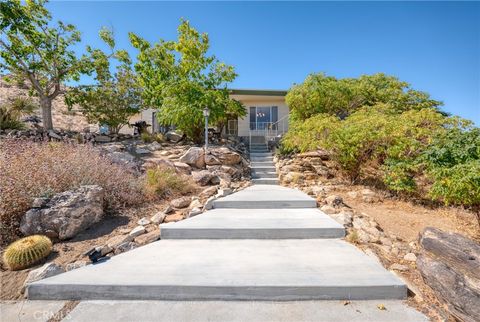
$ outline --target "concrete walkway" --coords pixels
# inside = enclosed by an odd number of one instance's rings
[[[162,240],[114,257],[107,261],[84,267],[31,284],[28,288],[29,299],[58,300],[72,299],[85,300],[108,300],[108,302],[84,302],[72,312],[73,320],[83,321],[95,319],[122,321],[134,320],[217,321],[237,320],[268,321],[307,321],[311,320],[364,321],[424,321],[423,316],[398,301],[406,298],[406,285],[377,262],[350,244],[342,240],[345,229],[317,209],[315,200],[297,190],[277,186],[271,181],[266,185],[254,185],[242,191],[215,201],[213,210],[183,221],[161,225]],[[339,302],[327,302],[324,300],[372,300],[381,301],[390,300],[392,311],[384,312],[379,310],[370,302],[360,301],[364,315],[359,315],[349,307],[340,310]],[[115,300],[153,300],[157,302],[139,302],[138,310]],[[151,314],[161,308],[164,316]],[[288,301],[284,302],[264,302],[260,301]],[[339,309],[339,313],[329,311]],[[238,300],[247,302],[231,302]]]

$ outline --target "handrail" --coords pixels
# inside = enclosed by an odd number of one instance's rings
[[[271,137],[276,137],[279,133],[284,134],[286,130],[288,125],[289,116],[288,114],[275,122],[250,122],[249,127],[249,147],[252,143],[252,135],[263,136],[265,140],[265,144]]]

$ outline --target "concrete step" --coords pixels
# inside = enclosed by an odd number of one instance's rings
[[[347,300],[402,299],[406,298],[407,289],[404,283],[391,273],[386,270],[376,261],[345,241],[337,239],[235,240],[199,240],[161,240],[113,257],[106,261],[90,265],[32,283],[27,288],[28,298],[32,300],[95,300],[267,300]]]
[[[273,157],[273,154],[270,152],[250,152],[250,158],[255,157]]]
[[[316,200],[298,190],[284,187],[265,184],[256,184],[226,197],[215,200],[213,204],[214,208],[236,208],[241,209],[264,208],[272,209],[293,208],[316,208]],[[267,181],[272,182],[276,179],[253,179],[252,182],[261,181]]]
[[[259,150],[255,149],[257,150],[251,150],[250,151],[249,150],[250,154],[255,153],[267,153],[271,154],[271,152],[269,150],[265,149],[257,149]]]
[[[258,166],[251,166],[251,171],[270,172],[276,172],[276,167],[274,166],[269,166],[262,165]]]
[[[250,161],[255,162],[265,162],[270,161],[268,162],[273,162],[273,156],[251,156],[250,159]]]
[[[321,322],[333,321],[338,322],[429,322],[427,317],[402,301],[398,300],[384,300],[380,302],[388,309],[380,311],[377,307],[379,303],[376,299],[365,301],[352,301],[347,305],[340,301],[227,301],[87,301],[81,302],[67,315],[64,321],[87,322],[97,321],[108,322],[131,321],[145,321],[168,322],[176,321],[189,322],[243,322],[247,321],[256,322],[310,322],[314,321]],[[19,314],[13,314],[6,317],[5,321],[17,321]],[[37,312],[46,312],[45,308],[40,308],[32,312],[32,320]]]
[[[258,179],[261,178],[277,178],[277,174],[276,172],[260,171],[252,171],[252,178]]]
[[[275,167],[275,163],[274,165],[273,161],[253,161],[250,163],[251,167],[263,167],[267,166],[268,167]]]
[[[161,239],[308,239],[331,238],[343,238],[345,233],[344,227],[327,215],[315,208],[300,209],[214,209],[202,214],[179,222],[163,224],[161,226]]]
[[[279,180],[276,178],[252,178],[252,183],[258,185],[277,185],[279,184]]]

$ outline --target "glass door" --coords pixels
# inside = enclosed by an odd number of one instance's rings
[[[268,129],[270,130],[277,126],[276,123],[278,120],[278,106],[268,106],[266,107],[250,107],[250,130],[263,130]]]

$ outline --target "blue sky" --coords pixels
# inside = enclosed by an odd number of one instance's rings
[[[180,18],[188,19],[196,29],[209,34],[212,53],[227,63],[234,65],[239,76],[231,87],[238,88],[287,89],[294,83],[301,83],[309,73],[322,71],[340,78],[382,72],[393,75],[412,84],[414,88],[429,92],[433,98],[444,102],[444,110],[480,123],[480,2],[151,2],[95,2],[54,1],[47,5],[56,19],[75,24],[82,33],[82,43],[100,47],[98,32],[101,26],[114,27],[118,47],[128,49],[134,57],[135,51],[129,46],[127,32],[132,31],[153,42],[159,39],[175,39]]]

